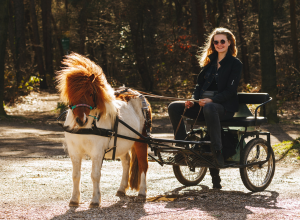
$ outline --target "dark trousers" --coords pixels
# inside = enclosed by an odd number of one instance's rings
[[[222,150],[221,133],[221,128],[220,121],[227,120],[231,119],[235,113],[231,112],[225,111],[224,107],[220,104],[216,103],[207,103],[201,110],[200,114],[197,121],[206,121],[207,130],[211,140],[211,144],[213,149],[218,150]],[[173,102],[168,106],[168,110],[169,116],[174,130],[175,140],[184,140],[187,136],[186,132],[186,128],[182,119],[178,130],[176,134],[175,133],[176,130],[182,115],[184,111],[185,106],[185,102],[177,101],[178,102]],[[196,104],[194,106],[186,110],[184,116],[189,118],[196,119],[200,109],[200,105]]]

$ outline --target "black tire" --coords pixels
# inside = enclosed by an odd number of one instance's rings
[[[240,168],[240,172],[241,178],[246,188],[253,192],[257,192],[265,190],[271,182],[274,175],[275,169],[275,155],[271,147],[271,154],[269,160],[261,166],[261,165],[250,166],[244,168]],[[260,138],[255,138],[257,139],[253,139],[247,143],[244,149],[244,153],[241,159],[241,164],[245,164],[264,160],[267,158],[268,148],[268,142]]]
[[[191,171],[188,166],[185,166],[173,165],[173,171],[175,175],[175,176],[180,183],[186,186],[194,186],[200,183],[203,179],[207,171],[207,167],[195,167],[195,172]]]

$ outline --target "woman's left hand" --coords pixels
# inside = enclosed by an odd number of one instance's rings
[[[203,98],[205,99],[200,99],[199,101],[199,105],[203,107],[204,105],[205,107],[205,104],[212,102],[214,102],[212,100],[208,98]]]

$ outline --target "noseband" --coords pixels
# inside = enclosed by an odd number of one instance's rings
[[[73,105],[74,106],[70,105],[69,104],[69,108],[73,111],[75,108],[80,107],[86,107],[90,109],[91,110],[96,109],[97,105],[96,104],[96,96],[97,96],[95,88],[93,87],[94,92],[89,96],[93,96],[93,99],[95,107],[93,107],[89,105],[85,104],[81,104]],[[96,116],[89,115],[89,116],[94,118],[95,119],[99,120],[101,118],[97,118]]]
[[[73,105],[69,105],[69,108],[73,110],[78,107],[86,107],[90,109],[91,111],[93,108],[93,107],[89,105],[85,104],[79,104],[75,105],[71,106]]]

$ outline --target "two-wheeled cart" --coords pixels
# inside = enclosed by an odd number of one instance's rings
[[[225,163],[223,167],[219,167],[214,161],[214,156],[209,148],[211,142],[206,139],[206,130],[204,121],[195,121],[187,118],[187,124],[200,126],[200,129],[192,129],[189,133],[186,142],[178,141],[165,141],[161,139],[152,139],[154,143],[150,143],[151,148],[154,153],[151,157],[160,164],[172,165],[174,173],[178,181],[184,185],[191,186],[199,184],[202,180],[207,172],[207,168],[239,168],[242,181],[247,189],[254,192],[265,190],[271,182],[275,171],[275,158],[270,141],[270,133],[261,131],[259,126],[267,123],[265,108],[265,104],[272,100],[267,93],[238,93],[239,103],[239,112],[236,113],[233,119],[226,121],[222,121],[221,124],[223,129],[222,136],[229,136],[235,149],[235,154],[225,158]],[[246,104],[257,105],[253,116]],[[177,146],[170,146],[165,143],[169,142],[177,144]],[[258,116],[258,111],[261,107],[262,109],[261,116]],[[199,147],[206,149],[206,153]],[[177,147],[181,144],[186,147]]]

